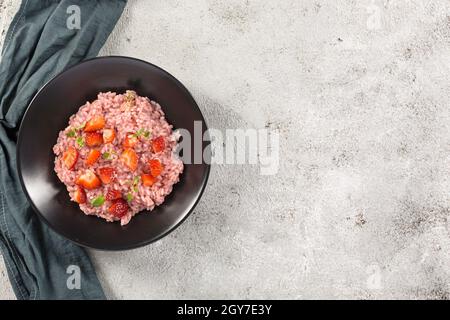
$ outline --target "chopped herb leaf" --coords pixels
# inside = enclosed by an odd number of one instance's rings
[[[138,191],[138,185],[140,181],[140,176],[136,176],[134,177],[132,182],[130,181],[126,182],[131,185],[132,185],[132,189],[136,194]]]
[[[150,135],[150,131],[146,130],[142,128],[140,129],[138,129],[135,134],[131,135],[134,137],[138,137],[145,136],[143,137],[148,138]]]
[[[105,152],[102,154],[102,158],[106,160],[109,160],[111,157],[111,153],[109,152]]]
[[[66,136],[72,138],[76,136],[76,131],[73,129],[69,131],[66,133]]]
[[[143,129],[138,129],[132,136],[136,138],[141,136],[143,131]]]
[[[80,148],[84,147],[85,143],[84,142],[83,137],[79,136],[78,138],[77,136],[76,142]]]
[[[131,193],[127,193],[126,198],[127,202],[131,202],[133,199],[133,195]]]
[[[98,207],[103,205],[105,201],[105,197],[102,195],[99,196],[95,198],[91,201],[91,205],[95,207]]]

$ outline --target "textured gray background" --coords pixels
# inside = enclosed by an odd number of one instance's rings
[[[242,127],[279,129],[281,134],[280,170],[277,176],[259,176],[256,166],[214,166],[206,193],[192,216],[177,230],[159,242],[141,249],[118,253],[90,252],[109,298],[313,298],[450,298],[449,146],[450,44],[450,3],[445,0],[422,1],[396,0],[283,1],[207,0],[195,1],[141,0],[131,1],[101,54],[129,55],[147,60],[166,69],[182,81],[193,93],[212,128]],[[0,266],[0,298],[13,298],[4,269]],[[3,0],[0,26],[13,16],[12,0]]]

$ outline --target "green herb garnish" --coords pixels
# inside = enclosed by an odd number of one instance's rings
[[[126,197],[127,202],[131,202],[133,200],[133,196],[132,193],[128,193],[127,192]]]
[[[105,152],[102,154],[102,158],[106,160],[109,160],[111,157],[111,153],[109,152]]]
[[[132,136],[132,137],[137,138],[141,136],[143,131],[143,129],[140,129],[136,131]]]
[[[133,179],[133,181],[128,181],[127,183],[131,185],[132,187],[133,192],[137,193],[138,191],[138,185],[140,181],[140,176],[135,176]]]
[[[72,138],[76,136],[76,131],[73,129],[69,131],[66,133],[66,136]]]
[[[105,197],[102,195],[99,196],[95,198],[91,201],[91,205],[95,207],[99,207],[103,205],[105,201]]]
[[[140,129],[135,133],[139,136],[141,136],[144,132],[145,130],[141,128],[142,129]]]
[[[77,136],[76,142],[80,148],[84,147],[85,143],[83,137],[79,136],[78,138]]]
[[[140,129],[138,129],[132,136],[137,138],[143,136],[146,138],[148,138],[150,135],[150,131],[146,130],[142,128]]]

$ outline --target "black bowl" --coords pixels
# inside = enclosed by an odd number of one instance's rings
[[[17,164],[22,186],[32,206],[48,225],[58,233],[80,245],[96,249],[111,250],[130,249],[148,244],[163,237],[180,225],[196,206],[205,188],[211,167],[204,158],[200,164],[186,164],[180,180],[162,205],[149,212],[144,211],[138,214],[125,227],[118,223],[109,223],[102,219],[83,214],[76,203],[71,201],[64,185],[59,180],[54,171],[54,156],[52,149],[56,142],[59,131],[66,127],[70,116],[78,111],[78,108],[86,102],[94,100],[99,92],[109,91],[122,92],[128,89],[134,90],[141,96],[145,96],[160,103],[168,121],[175,129],[182,128],[187,129],[193,138],[194,121],[201,121],[203,133],[208,129],[198,106],[188,90],[174,77],[155,65],[133,58],[112,56],[96,58],[82,62],[62,72],[46,84],[34,97],[24,115],[20,129],[17,150]],[[207,145],[209,141],[203,141],[203,150]]]

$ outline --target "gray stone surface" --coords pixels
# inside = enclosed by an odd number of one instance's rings
[[[357,1],[243,1],[210,1],[131,1],[102,53],[138,57],[159,65],[178,77],[194,94],[211,127],[222,129],[232,127],[279,129],[281,134],[280,169],[276,176],[260,176],[255,166],[214,166],[207,189],[194,214],[175,232],[155,244],[136,250],[115,253],[90,251],[107,294],[111,298],[389,298],[426,298],[437,299],[450,298],[449,148],[450,144],[449,102],[450,90],[450,4],[446,1],[367,0]],[[0,271],[0,298],[12,298],[1,266]]]

